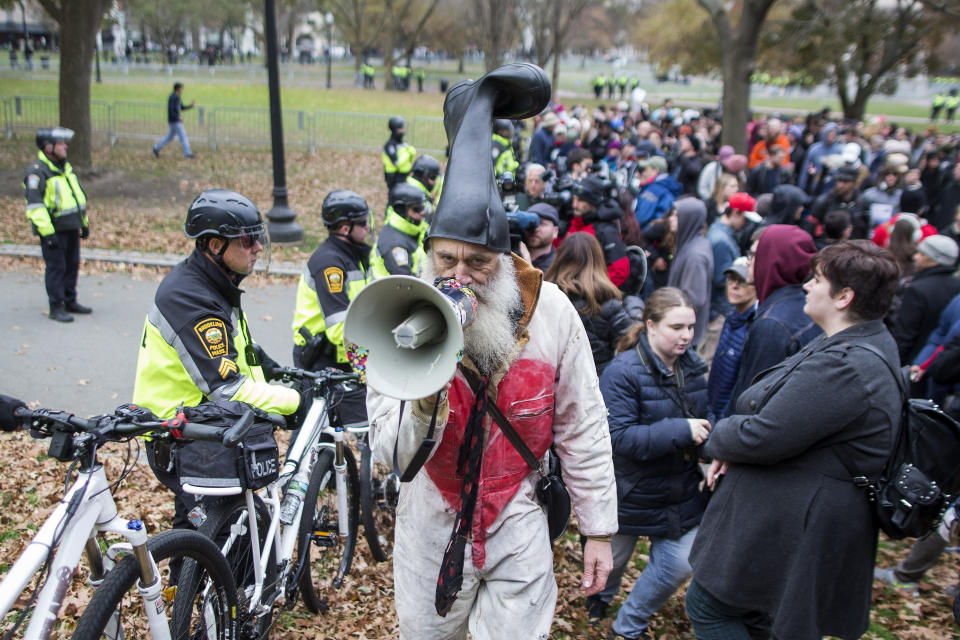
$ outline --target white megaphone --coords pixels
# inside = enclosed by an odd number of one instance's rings
[[[403,400],[410,400],[427,397],[441,390],[453,377],[463,349],[463,329],[473,321],[477,307],[475,294],[454,279],[437,280],[436,287],[412,276],[391,276],[376,280],[362,290],[348,307],[344,328],[346,341],[366,352],[366,381],[371,388],[384,395]]]

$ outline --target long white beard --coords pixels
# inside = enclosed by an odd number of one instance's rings
[[[504,254],[499,257],[499,267],[495,275],[484,285],[473,283],[467,286],[476,293],[478,300],[478,310],[473,323],[464,330],[464,350],[483,375],[490,375],[501,365],[515,348],[517,323],[522,313],[522,301],[512,260],[509,255]],[[432,255],[427,255],[420,278],[432,284],[437,277]]]

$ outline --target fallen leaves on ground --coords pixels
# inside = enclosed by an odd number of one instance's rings
[[[340,591],[331,592],[329,612],[319,615],[310,614],[299,602],[293,609],[276,612],[271,640],[348,640],[398,638],[394,607],[391,563],[374,563],[361,532],[352,570]],[[0,572],[8,571],[10,563],[20,554],[62,494],[67,466],[46,456],[47,441],[33,440],[26,432],[2,435],[0,462],[4,471],[0,478]],[[920,585],[920,596],[915,599],[876,582],[874,587],[871,631],[863,637],[870,639],[893,638],[900,640],[944,640],[955,636],[950,600],[942,592],[957,579],[957,554],[948,553]],[[626,573],[622,589],[606,620],[597,627],[588,625],[583,599],[579,593],[581,550],[575,523],[555,547],[555,569],[559,594],[552,636],[556,639],[607,638],[615,612],[645,564],[647,548],[642,539]],[[142,458],[114,493],[122,515],[140,518],[152,534],[166,529],[173,516],[172,495],[157,481]],[[662,640],[691,640],[693,636],[684,612],[682,589],[652,619],[651,627]],[[83,564],[73,578],[55,638],[68,638],[92,593],[86,585],[87,571]],[[112,444],[104,448],[101,459],[109,479],[116,480],[122,471],[126,452],[124,445]],[[905,556],[909,548],[906,542],[881,541],[878,559],[880,566],[889,566]],[[3,621],[6,629],[13,619],[13,613]]]

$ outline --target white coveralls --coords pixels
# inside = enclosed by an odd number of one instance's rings
[[[395,598],[402,640],[462,640],[469,631],[476,640],[547,638],[552,622],[557,593],[545,511],[535,497],[536,475],[487,415],[483,424],[487,435],[470,543],[466,548],[462,588],[452,609],[444,618],[436,613],[434,601],[440,565],[453,527],[462,479],[456,475],[457,459],[473,395],[459,370],[438,413],[434,452],[412,482],[401,488],[395,531],[394,568]],[[534,454],[542,460],[552,443],[557,454],[582,534],[605,537],[617,531],[616,490],[608,426],[590,346],[577,312],[564,294],[552,283],[541,283],[542,274],[527,263],[513,257],[526,311],[520,322],[518,345],[509,360],[490,380],[489,393]],[[368,389],[368,409],[376,458],[390,467],[399,429],[398,458],[401,470],[407,466],[428,430],[431,412],[415,401],[404,404],[403,427],[398,429],[400,402]]]

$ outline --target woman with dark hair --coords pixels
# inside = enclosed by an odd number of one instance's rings
[[[600,619],[619,590],[621,578],[640,535],[648,537],[650,545],[649,562],[621,608],[612,628],[619,638],[646,638],[649,619],[692,573],[687,558],[703,512],[703,500],[700,488],[702,477],[698,463],[697,446],[708,437],[712,416],[709,412],[705,374],[708,369],[692,347],[696,317],[693,304],[685,293],[671,286],[656,290],[648,299],[643,314],[643,324],[634,325],[619,345],[621,351],[605,370],[599,382],[607,409],[618,491],[619,532],[613,538],[614,567],[603,591],[588,600],[588,615]]]
[[[867,240],[853,240],[830,245],[812,259],[813,276],[805,285],[804,311],[824,333],[778,365],[764,372],[736,401],[732,415],[717,422],[702,451],[713,459],[706,482],[714,491],[689,558],[695,574],[686,596],[687,612],[698,640],[748,640],[751,636],[801,640],[818,640],[824,636],[859,638],[868,628],[877,533],[866,491],[855,484],[841,456],[861,474],[875,478],[886,462],[900,418],[902,401],[898,384],[887,366],[898,363],[897,345],[881,321],[896,291],[899,269],[892,255]]]
[[[555,283],[570,299],[580,316],[590,343],[598,375],[613,358],[615,345],[632,323],[621,301],[621,292],[608,277],[602,249],[595,237],[587,233],[581,232],[568,235],[560,245],[553,263],[545,275],[545,280]]]

